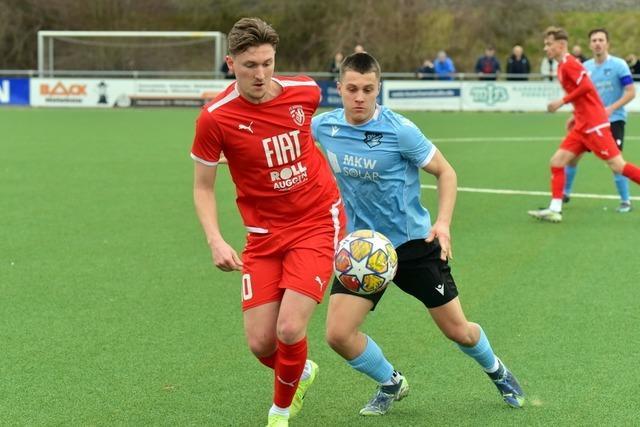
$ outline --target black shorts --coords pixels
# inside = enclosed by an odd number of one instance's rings
[[[624,140],[624,135],[625,121],[619,120],[620,121],[611,122],[610,127],[611,133],[618,147],[621,152],[623,150]]]
[[[441,247],[437,241],[428,243],[421,239],[408,241],[396,249],[399,261],[397,273],[393,281],[400,289],[419,300],[428,308],[434,308],[444,305],[456,297],[458,292],[447,261],[441,261],[440,256]],[[330,294],[343,293],[357,296],[373,301],[372,311],[374,310],[386,290],[368,295],[355,294],[344,287],[338,280],[334,278]]]

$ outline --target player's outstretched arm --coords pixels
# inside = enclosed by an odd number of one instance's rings
[[[455,171],[442,154],[438,150],[430,162],[423,168],[426,172],[436,177],[437,181],[438,197],[438,214],[435,222],[432,227],[429,235],[426,240],[429,242],[437,238],[441,247],[441,259],[445,261],[453,258],[450,233],[450,226],[454,210],[457,192],[457,177]]]
[[[215,266],[223,271],[241,270],[242,266],[242,262],[237,253],[223,238],[218,224],[217,207],[214,185],[216,176],[217,166],[207,166],[195,161],[194,180],[194,202],[197,214],[202,226],[212,254],[212,258]]]

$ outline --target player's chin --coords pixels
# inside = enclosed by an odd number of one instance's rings
[[[251,91],[250,90],[250,95],[254,100],[259,101],[263,99],[265,97],[266,93],[266,89],[261,87],[259,88],[253,87]]]

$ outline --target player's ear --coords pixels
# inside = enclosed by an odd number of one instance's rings
[[[340,95],[341,96],[342,96],[341,89],[342,91],[342,86],[340,81],[337,81],[336,83],[336,87],[338,92]]]
[[[229,55],[226,55],[225,58],[225,62],[226,62],[228,67],[230,71],[234,71],[233,69],[234,61],[233,57]]]

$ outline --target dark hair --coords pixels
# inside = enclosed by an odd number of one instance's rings
[[[560,27],[556,27],[552,26],[546,29],[544,33],[545,37],[553,36],[554,40],[563,40],[568,41],[568,35],[567,31]]]
[[[268,24],[259,18],[242,18],[234,24],[228,35],[228,49],[230,55],[236,55],[241,53],[252,47],[259,46],[265,44],[269,44],[275,49],[279,41],[279,37],[276,31]]]
[[[354,53],[346,57],[340,65],[340,81],[348,70],[355,71],[364,74],[374,72],[377,78],[380,79],[381,70],[378,61],[368,53],[362,52],[360,53]]]
[[[609,40],[609,34],[607,30],[603,28],[595,28],[597,29],[592,29],[588,34],[589,39],[591,39],[591,36],[596,33],[604,33],[606,38],[607,43]]]

